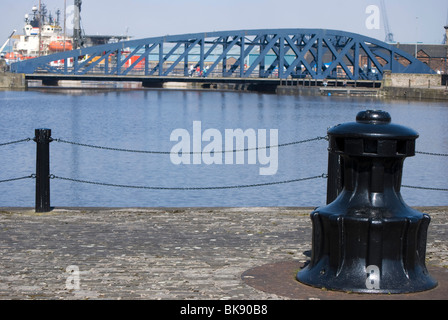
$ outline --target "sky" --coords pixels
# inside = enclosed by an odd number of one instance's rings
[[[293,0],[128,0],[83,0],[81,16],[83,29],[87,35],[128,35],[135,39],[178,34],[247,29],[305,28],[334,29],[357,33],[385,41],[384,15],[381,10],[381,0],[315,0],[311,1]],[[445,31],[443,27],[448,24],[448,0],[384,0],[389,28],[394,36],[394,40],[401,43],[420,43],[441,44]],[[23,34],[24,15],[31,12],[31,8],[39,3],[39,0],[0,0],[0,46],[6,41],[12,30],[16,29],[18,34]],[[41,0],[47,5],[47,9],[54,14],[58,8],[64,12],[64,0]],[[73,5],[74,0],[66,0],[68,8]]]

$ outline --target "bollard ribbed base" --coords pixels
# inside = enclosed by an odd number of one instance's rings
[[[430,275],[425,265],[426,237],[430,219],[429,215],[413,213],[406,217],[388,217],[388,214],[365,217],[362,213],[357,215],[338,215],[316,210],[311,215],[313,225],[312,254],[310,263],[296,275],[297,280],[311,286],[333,290],[364,293],[407,293],[424,291],[437,287],[437,282]]]

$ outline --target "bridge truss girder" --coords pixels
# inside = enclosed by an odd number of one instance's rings
[[[11,67],[14,72],[30,74],[40,72],[81,75],[96,74],[124,76],[128,75],[161,76],[199,76],[203,77],[274,78],[284,79],[289,77],[318,79],[344,78],[352,80],[380,80],[386,70],[396,73],[435,73],[427,65],[393,46],[384,42],[357,34],[334,30],[312,29],[279,29],[277,30],[244,30],[180,35],[131,40],[59,53],[15,63]]]

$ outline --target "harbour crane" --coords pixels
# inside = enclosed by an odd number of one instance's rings
[[[445,34],[443,36],[443,40],[442,44],[444,44],[448,45],[448,8],[447,10],[447,17],[446,22],[444,27],[445,29]]]
[[[77,49],[84,46],[84,39],[81,26],[81,16],[80,16],[82,4],[82,0],[75,0],[74,3],[75,9],[73,39],[73,49]]]
[[[7,45],[14,34],[15,34],[16,30],[13,30],[13,31],[4,44],[0,49],[0,54],[1,54]]]
[[[381,10],[383,18],[383,22],[385,33],[385,42],[391,43],[394,42],[394,36],[392,32],[390,30],[389,23],[387,15],[387,12],[384,0],[381,0],[380,5],[381,3]]]

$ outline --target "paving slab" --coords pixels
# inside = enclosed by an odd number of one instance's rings
[[[261,300],[354,299],[354,294],[327,292],[301,284],[294,280],[294,273],[310,258],[312,225],[309,216],[313,208],[269,207],[251,208],[54,208],[50,213],[36,213],[32,208],[0,208],[0,300],[7,300]],[[440,285],[436,289],[420,294],[412,294],[416,299],[447,299],[448,253],[448,207],[416,208],[429,214],[432,219],[428,230],[427,253],[427,263]],[[362,295],[362,299],[379,299],[378,295]],[[387,298],[402,299],[399,294]]]

